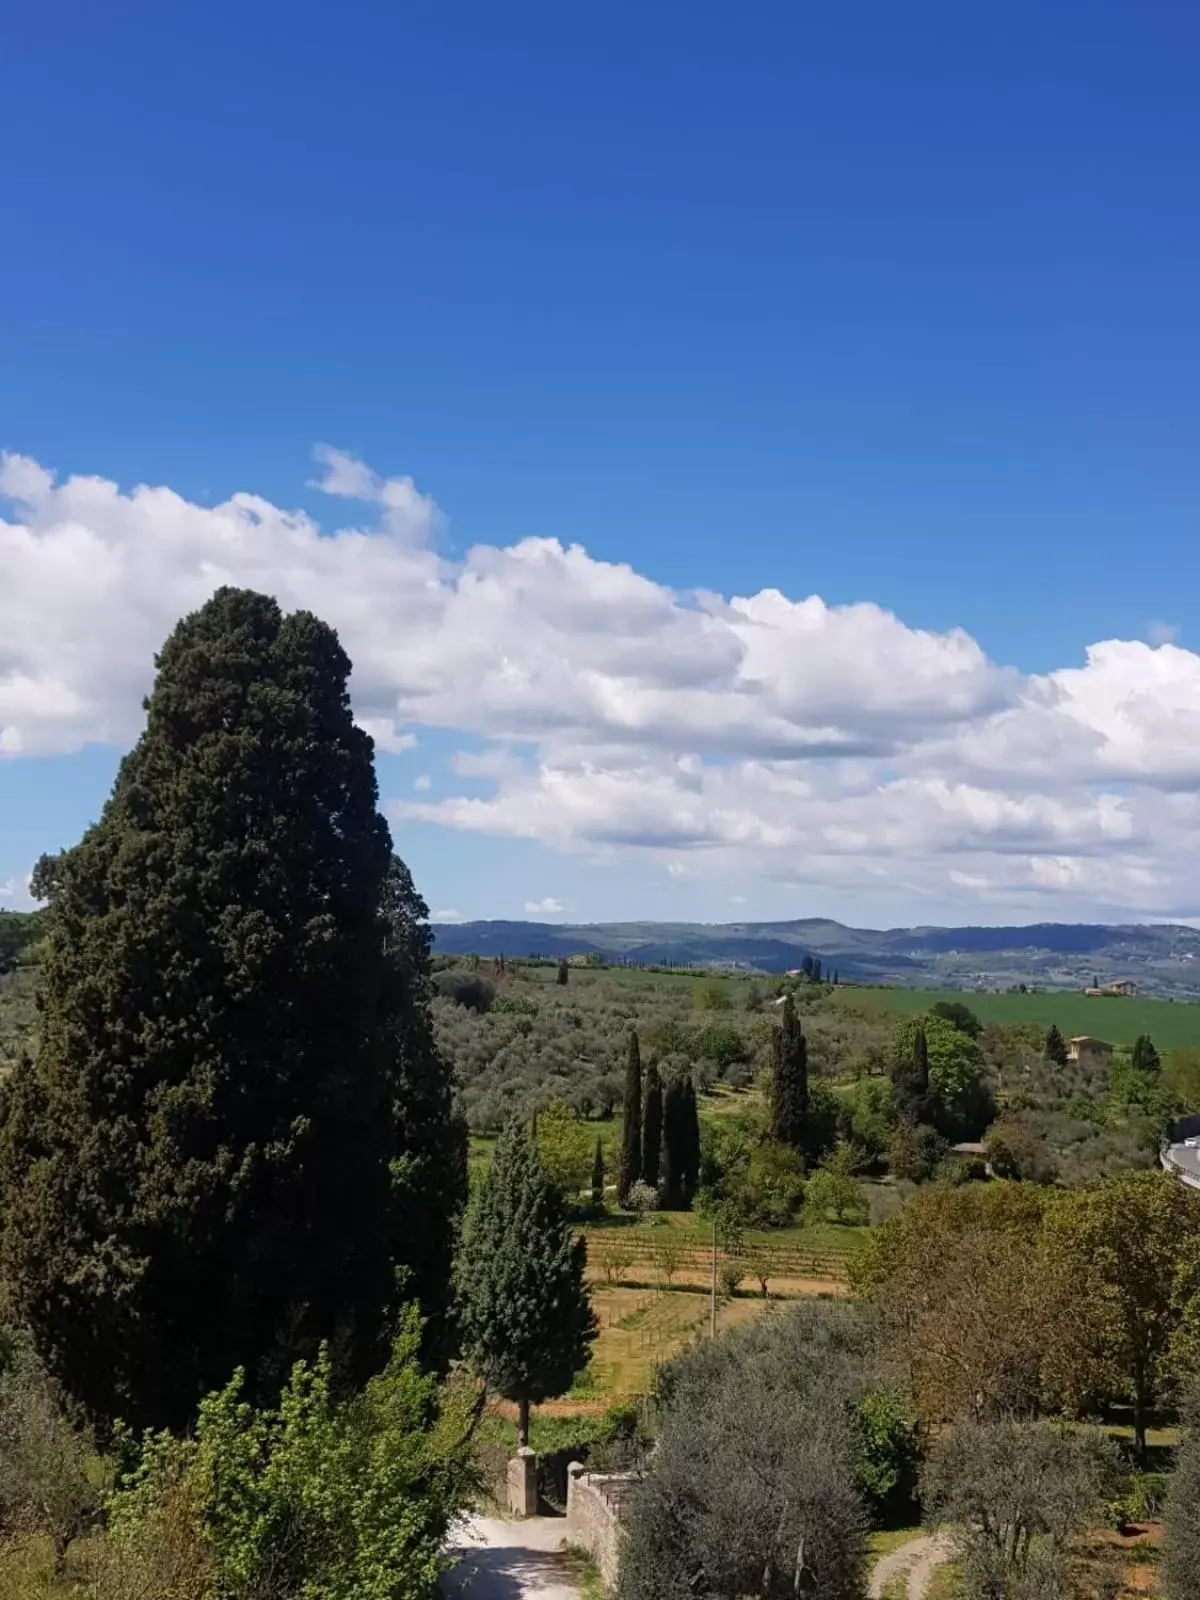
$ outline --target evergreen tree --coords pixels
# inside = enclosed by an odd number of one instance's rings
[[[618,1200],[622,1206],[626,1205],[630,1190],[642,1176],[642,1158],[641,1135],[642,1111],[641,1098],[642,1076],[639,1039],[636,1030],[630,1031],[623,1101],[623,1119],[621,1153],[618,1177]]]
[[[681,1134],[680,1101],[682,1083],[676,1076],[668,1078],[663,1090],[663,1108],[660,1162],[660,1189],[663,1207],[669,1210],[683,1209],[683,1156]]]
[[[698,1185],[700,1165],[700,1135],[697,1097],[694,1084],[690,1078],[685,1082],[680,1114],[680,1141],[682,1153],[682,1166],[681,1170],[684,1206],[690,1207]]]
[[[913,1038],[911,1054],[898,1057],[892,1067],[893,1101],[898,1119],[902,1124],[913,1126],[931,1123],[933,1111],[928,1056],[928,1044],[924,1028],[918,1026]]]
[[[393,856],[385,882],[382,901],[386,957],[389,963],[387,998],[396,1047],[392,1096],[395,1139],[391,1168],[396,1236],[393,1249],[403,1298],[419,1302],[424,1321],[424,1355],[440,1366],[451,1354],[449,1315],[452,1259],[467,1191],[467,1130],[464,1118],[454,1110],[452,1076],[435,1043],[430,1005],[432,936],[426,907],[403,860]]]
[[[434,1053],[423,1003],[427,936],[413,931],[424,911],[392,857],[387,826],[378,811],[371,739],[354,724],[347,691],[350,664],[333,631],[306,612],[285,616],[269,597],[225,588],[177,627],[161,651],[144,734],[123,762],[100,820],[42,876],[51,886],[38,1060],[9,1079],[0,1118],[0,1188],[5,1196],[0,1261],[14,1309],[71,1395],[103,1423],[119,1415],[132,1425],[186,1425],[202,1395],[246,1367],[251,1398],[275,1392],[294,1360],[328,1339],[353,1379],[384,1358],[399,1268],[408,1293],[438,1290],[462,1171],[448,1116],[448,1084]]]
[[[568,961],[564,958],[560,958],[558,964],[556,976],[556,981],[559,986],[566,986],[569,982],[569,978],[570,974]]]
[[[458,1268],[463,1348],[490,1388],[519,1406],[518,1444],[528,1444],[530,1406],[564,1392],[586,1362],[589,1344],[597,1333],[584,1276],[587,1243],[570,1225],[563,1199],[543,1170],[534,1142],[519,1120],[512,1122],[500,1137],[492,1164],[468,1221]]]
[[[1161,1066],[1159,1055],[1149,1035],[1140,1035],[1135,1041],[1132,1051],[1131,1064],[1133,1071],[1147,1078],[1158,1078]]]
[[[660,1176],[660,1156],[663,1120],[663,1095],[661,1079],[656,1066],[651,1063],[646,1075],[642,1146],[642,1175],[645,1181],[653,1187],[657,1186]]]
[[[591,1198],[593,1207],[597,1209],[602,1208],[604,1201],[605,1173],[605,1166],[602,1142],[598,1136],[596,1142],[591,1181]]]
[[[660,1168],[660,1184],[664,1208],[672,1210],[688,1209],[697,1186],[700,1157],[698,1116],[695,1090],[689,1078],[675,1075],[669,1079],[664,1090]]]
[[[800,1152],[803,1148],[808,1104],[808,1084],[806,1044],[790,993],[785,999],[780,1022],[772,1041],[773,1053],[770,1116],[770,1133],[774,1141]]]
[[[1044,1058],[1047,1063],[1060,1067],[1065,1067],[1068,1062],[1067,1044],[1059,1028],[1055,1024],[1051,1024],[1046,1033],[1044,1044]]]

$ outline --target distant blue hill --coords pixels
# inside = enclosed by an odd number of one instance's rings
[[[786,972],[811,954],[844,979],[868,983],[894,983],[912,987],[995,988],[1021,983],[1064,990],[1131,977],[1148,993],[1191,997],[1200,993],[1200,931],[1180,925],[1038,924],[1020,927],[923,927],[876,930],[852,928],[823,918],[779,922],[714,924],[638,922],[575,924],[499,920],[434,925],[434,948],[439,954],[519,957],[589,955],[641,965],[692,965],[703,968],[729,968],[766,974]]]

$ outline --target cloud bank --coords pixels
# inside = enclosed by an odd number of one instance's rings
[[[894,898],[907,921],[926,898],[983,916],[1003,907],[1043,917],[1083,907],[1141,915],[1195,915],[1200,908],[1195,860],[1200,782],[1200,657],[1174,642],[1097,641],[1082,661],[1036,677],[996,665],[965,631],[919,631],[870,601],[840,607],[770,589],[747,597],[673,591],[634,570],[544,538],[475,548],[454,562],[439,552],[444,517],[408,477],[384,478],[350,456],[321,446],[316,488],[359,507],[363,523],[323,531],[312,518],[247,493],[206,508],[165,489],[54,475],[26,456],[0,456],[0,732],[0,757],[64,754],[94,741],[124,746],[137,736],[153,655],[176,620],[225,582],[264,589],[335,624],[354,662],[356,715],[385,752],[412,748],[423,726],[458,730],[484,745],[454,759],[449,797],[394,799],[392,813],[456,829],[539,840],[560,850],[628,854],[681,876],[738,876]]]

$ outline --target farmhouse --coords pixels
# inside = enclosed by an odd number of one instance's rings
[[[1084,994],[1091,997],[1131,997],[1136,995],[1138,991],[1137,983],[1130,979],[1116,981],[1101,987],[1089,987],[1084,990]]]
[[[1113,1047],[1106,1042],[1089,1036],[1081,1035],[1071,1038],[1068,1042],[1068,1061],[1084,1067],[1105,1066],[1111,1056]]]

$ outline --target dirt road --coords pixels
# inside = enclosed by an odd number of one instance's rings
[[[451,1552],[461,1557],[460,1564],[441,1581],[442,1592],[447,1596],[473,1600],[579,1600],[580,1592],[571,1567],[559,1550],[567,1529],[564,1518],[542,1517],[513,1521],[474,1515],[452,1529]]]
[[[949,1558],[952,1552],[951,1542],[946,1534],[938,1533],[917,1537],[883,1557],[876,1565],[871,1575],[868,1590],[869,1600],[880,1600],[889,1583],[902,1576],[907,1576],[907,1600],[924,1600],[934,1570]]]

